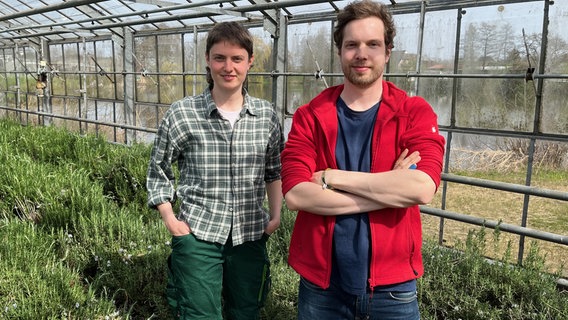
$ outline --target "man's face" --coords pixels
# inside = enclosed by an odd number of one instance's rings
[[[354,20],[346,24],[343,34],[343,42],[339,53],[342,70],[345,76],[346,80],[356,86],[364,88],[370,86],[382,78],[385,66],[390,56],[390,50],[387,50],[384,39],[384,24],[378,17],[370,17],[362,19]]]

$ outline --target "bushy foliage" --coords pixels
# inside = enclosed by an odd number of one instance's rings
[[[0,139],[0,172],[7,172],[0,177],[0,273],[7,276],[7,281],[0,281],[0,318],[38,319],[57,318],[66,319],[107,318],[112,319],[126,317],[147,318],[154,314],[164,320],[168,315],[162,291],[165,272],[164,263],[169,252],[169,237],[157,214],[145,206],[145,171],[150,151],[148,146],[127,147],[109,144],[103,140],[92,136],[78,136],[60,129],[45,127],[39,128],[23,127],[16,123],[0,122],[0,129],[4,133]]]
[[[460,243],[453,249],[441,247],[431,243],[427,243],[423,253],[427,271],[425,276],[420,280],[420,301],[424,319],[564,319],[568,317],[568,291],[558,291],[556,284],[557,275],[544,272],[544,257],[540,256],[538,248],[534,242],[523,260],[523,267],[509,265],[511,250],[510,243],[501,260],[489,260],[485,258],[487,253],[485,229],[469,232],[465,243]],[[494,235],[498,238],[500,233],[497,229]]]
[[[167,257],[170,251],[169,242],[170,238],[157,213],[146,207],[144,182],[150,151],[148,146],[139,145],[130,147],[109,144],[93,136],[78,136],[60,129],[23,127],[16,123],[0,121],[0,199],[0,319],[170,319],[164,294]],[[568,294],[555,289],[555,275],[544,273],[543,259],[534,246],[526,256],[523,267],[514,267],[507,264],[510,253],[505,251],[502,262],[488,263],[485,257],[485,233],[471,233],[464,243],[452,250],[426,242],[424,250],[426,274],[419,282],[420,301],[424,319],[568,319]],[[263,319],[292,320],[296,318],[297,275],[286,263],[289,241],[296,213],[283,209],[281,226],[270,238],[268,248],[272,263],[272,290],[263,313]]]

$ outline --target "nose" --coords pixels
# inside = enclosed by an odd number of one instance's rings
[[[231,59],[226,59],[223,67],[224,67],[225,70],[232,70],[233,63],[232,63]]]
[[[362,60],[366,59],[367,55],[366,48],[364,45],[361,45],[357,47],[355,51],[355,58],[358,60]]]

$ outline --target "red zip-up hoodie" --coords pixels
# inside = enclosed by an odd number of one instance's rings
[[[416,169],[427,173],[438,187],[440,183],[445,140],[438,130],[437,117],[429,104],[422,98],[409,96],[390,82],[383,81],[383,95],[373,133],[371,172],[391,171],[397,158],[406,147],[410,152],[419,151],[421,159]],[[309,182],[313,172],[330,168],[337,168],[335,153],[338,129],[336,102],[343,89],[343,84],[324,90],[309,103],[301,107],[294,113],[292,125],[282,156],[282,186],[284,194],[300,182]],[[399,283],[420,277],[424,272],[421,253],[422,235],[419,207],[417,205],[407,208],[391,208],[370,212],[369,217],[372,250],[371,254],[369,286],[372,287]],[[288,262],[293,269],[309,281],[325,289],[329,287],[332,262],[332,242],[335,220],[335,216],[325,216],[299,210],[295,223],[290,244]]]

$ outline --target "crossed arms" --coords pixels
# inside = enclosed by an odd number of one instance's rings
[[[399,157],[391,171],[375,173],[357,172],[341,170],[325,170],[325,181],[333,190],[322,188],[323,183],[322,178],[323,171],[314,172],[310,182],[301,182],[290,189],[285,195],[287,207],[291,210],[301,210],[323,215],[340,215],[366,212],[388,208],[400,208],[429,203],[432,199],[436,191],[436,185],[429,175],[419,170],[408,169],[411,165],[420,162],[420,154],[416,151],[408,156],[408,150],[404,150]]]

